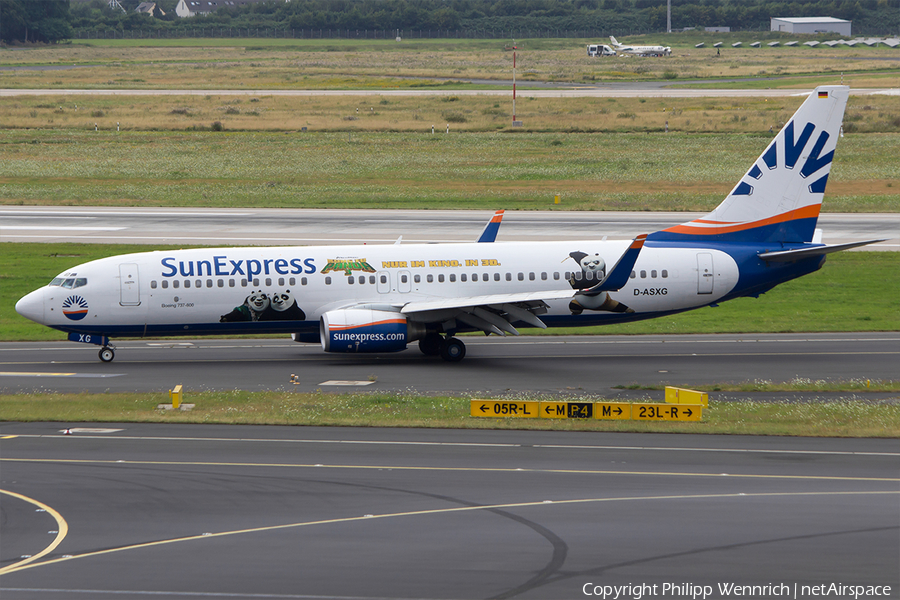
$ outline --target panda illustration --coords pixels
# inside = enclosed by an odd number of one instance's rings
[[[306,320],[306,316],[303,310],[298,306],[294,297],[288,289],[283,292],[276,292],[271,295],[269,307],[259,320],[298,321]]]
[[[249,294],[241,306],[236,307],[229,313],[220,317],[220,322],[256,321],[260,320],[260,316],[270,307],[270,301],[267,295],[260,290]]]
[[[569,254],[581,267],[581,273],[573,272],[569,281],[570,285],[575,289],[581,290],[588,289],[602,282],[606,276],[606,264],[603,258],[597,253],[593,255],[577,251]],[[569,303],[569,310],[576,315],[581,314],[584,310],[603,311],[622,313],[634,313],[633,309],[611,298],[607,292],[601,292],[593,296],[578,295]]]

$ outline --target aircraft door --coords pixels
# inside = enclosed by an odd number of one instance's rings
[[[139,306],[141,302],[140,298],[139,273],[137,264],[120,264],[119,268],[120,282],[120,306]]]
[[[698,294],[713,294],[714,276],[712,255],[709,253],[697,253],[698,273]]]
[[[384,294],[391,292],[390,273],[387,271],[381,271],[375,274],[377,279],[376,283],[378,292]]]
[[[401,293],[407,293],[411,292],[412,287],[411,276],[409,271],[399,271],[398,276],[398,291]]]

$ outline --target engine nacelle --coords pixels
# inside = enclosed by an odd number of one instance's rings
[[[425,328],[423,324],[407,322],[406,316],[397,312],[361,308],[330,311],[323,314],[320,320],[320,339],[323,349],[327,352],[393,352],[405,350],[409,342],[422,338],[425,334]]]

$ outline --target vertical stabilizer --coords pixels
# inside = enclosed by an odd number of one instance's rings
[[[849,93],[848,86],[821,86],[815,89],[719,206],[704,217],[651,234],[647,240],[800,243],[812,241]]]

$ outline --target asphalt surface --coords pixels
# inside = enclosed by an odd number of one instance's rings
[[[294,343],[287,339],[193,339],[117,341],[115,361],[101,364],[97,346],[67,342],[0,343],[0,393],[35,392],[160,392],[181,383],[186,391],[215,390],[365,391],[492,396],[523,393],[571,395],[599,395],[608,398],[656,397],[651,393],[614,389],[614,386],[668,384],[685,387],[706,384],[796,380],[856,381],[896,379],[900,347],[900,333],[768,334],[639,336],[543,336],[500,337],[464,336],[468,354],[460,364],[422,355],[414,342],[406,351],[394,354],[326,354],[319,345]],[[782,400],[830,398],[821,394],[783,394],[774,398]],[[742,397],[736,394],[713,394],[715,400]]]
[[[0,210],[0,241],[59,242],[74,241],[98,243],[250,245],[317,245],[371,243],[394,243],[401,235],[403,243],[474,242],[492,215],[491,211],[258,209],[21,207],[3,206]],[[645,212],[512,211],[505,213],[497,241],[592,239],[631,239],[641,233],[648,233],[701,217],[705,213],[665,212]],[[862,248],[866,250],[900,250],[900,214],[826,213],[820,215],[817,226],[823,230],[825,243],[838,243],[887,238],[886,242]]]
[[[731,598],[720,586],[769,586],[741,593],[754,598],[815,597],[814,586],[878,586],[879,597],[898,598],[900,554],[900,451],[896,440],[813,439],[578,433],[101,424],[62,434],[58,423],[0,424],[3,544],[0,550],[0,595],[6,600],[57,598],[302,598],[306,599],[459,598],[553,598],[614,597],[608,586],[629,586],[624,598]]]
[[[456,96],[500,96],[509,97],[511,93],[511,81],[506,89],[455,90],[441,89],[343,90],[227,89],[169,89],[0,89],[0,97],[60,95],[73,96],[294,96],[444,96],[451,92]],[[668,87],[661,87],[658,83],[640,85],[592,85],[570,84],[565,88],[543,89],[517,88],[517,97],[545,98],[550,97],[649,97],[684,98],[729,97],[778,97],[807,95],[815,86],[805,89],[699,89]],[[850,91],[853,96],[882,95],[899,95],[900,91],[896,88],[855,88]],[[503,82],[484,80],[490,85],[501,86]]]

